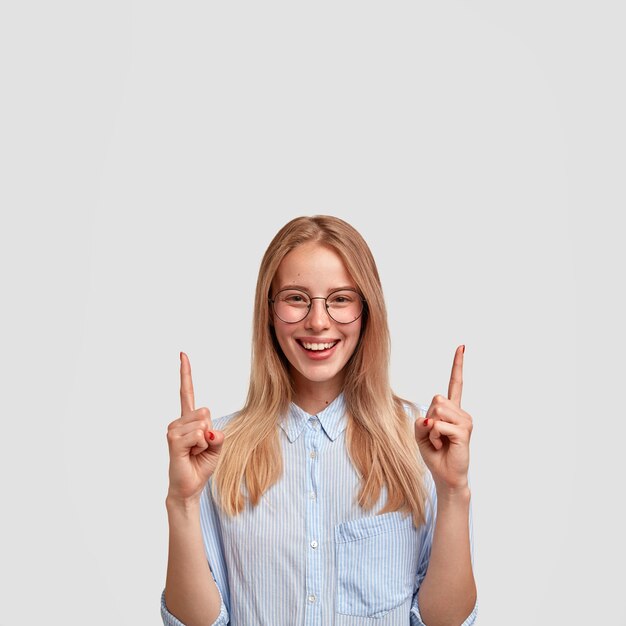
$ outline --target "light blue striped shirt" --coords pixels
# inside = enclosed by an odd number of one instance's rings
[[[284,476],[265,493],[255,508],[248,503],[241,514],[230,518],[213,501],[209,481],[201,496],[201,524],[206,555],[222,599],[220,614],[214,626],[425,626],[420,616],[417,593],[428,567],[436,513],[436,493],[430,472],[425,473],[431,500],[427,505],[427,522],[418,529],[414,528],[411,516],[398,512],[376,515],[384,506],[387,494],[384,488],[376,507],[366,512],[356,501],[360,483],[359,477],[348,456],[345,439],[347,421],[343,393],[314,417],[293,403],[280,425],[284,467]],[[162,593],[161,612],[165,626],[184,626],[168,611]],[[235,413],[214,420],[213,428],[222,430]],[[476,607],[460,626],[473,625],[477,612]],[[473,553],[472,517],[470,508],[470,539]],[[422,417],[429,407],[418,404]]]

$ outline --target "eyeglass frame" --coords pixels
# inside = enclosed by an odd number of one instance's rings
[[[291,288],[287,287],[278,291],[273,298],[268,296],[268,300],[272,305],[272,309],[274,313],[283,323],[290,324],[296,324],[301,322],[307,318],[311,311],[314,298],[315,299],[321,299],[325,301],[325,309],[328,316],[336,323],[344,325],[346,324],[350,324],[361,318],[366,307],[367,301],[356,289],[348,288],[334,290],[326,297],[312,297],[307,292],[297,288]],[[281,318],[276,311],[275,306],[276,297],[284,291],[296,291],[304,294],[308,297],[310,301],[308,305],[306,314],[299,320],[292,322],[286,321]],[[357,317],[348,322],[341,322],[337,320],[330,314],[329,307],[327,300],[334,294],[343,291],[350,291],[356,293],[361,301],[362,306],[361,311]]]

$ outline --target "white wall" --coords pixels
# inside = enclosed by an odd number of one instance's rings
[[[208,405],[216,416],[240,408],[247,386],[253,289],[262,253],[277,229],[297,214],[333,213],[361,230],[378,260],[388,303],[393,342],[393,386],[399,394],[422,403],[446,391],[454,348],[466,343],[464,406],[475,418],[471,464],[481,625],[626,624],[622,597],[624,537],[622,442],[624,438],[624,231],[616,220],[624,208],[625,123],[623,12],[618,2],[344,2],[170,3],[153,1],[7,3],[0,12],[2,83],[0,127],[0,260],[2,264],[0,491],[0,623],[13,626],[41,623],[130,625],[156,623],[166,561],[167,424],[179,414],[178,352],[184,349],[192,359],[197,405]]]

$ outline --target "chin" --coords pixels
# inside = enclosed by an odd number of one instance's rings
[[[331,381],[338,377],[341,371],[333,367],[332,370],[319,368],[302,367],[294,368],[302,378],[314,383],[323,383]]]

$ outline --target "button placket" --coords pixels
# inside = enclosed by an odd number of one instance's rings
[[[309,626],[321,626],[321,606],[319,600],[323,582],[323,569],[321,560],[322,556],[319,546],[320,529],[321,525],[319,503],[317,497],[317,490],[319,471],[319,440],[323,433],[319,427],[319,422],[317,418],[308,420],[310,428],[304,428],[305,437],[307,490],[306,496],[306,535],[307,539],[306,574],[307,603],[305,623]]]

